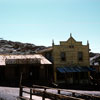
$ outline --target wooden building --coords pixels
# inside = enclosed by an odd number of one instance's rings
[[[16,84],[18,85],[20,81],[20,77],[22,76],[22,84],[38,84],[47,83],[50,79],[52,76],[52,68],[51,64],[53,64],[44,57],[44,56],[37,54],[33,55],[0,55],[0,84],[8,84],[6,83],[10,84],[15,85],[13,84],[17,85]]]

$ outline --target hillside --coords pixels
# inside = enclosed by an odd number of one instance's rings
[[[0,54],[33,54],[40,50],[42,50],[46,48],[45,46],[37,46],[33,44],[29,43],[13,42],[13,41],[4,40],[0,40]]]
[[[100,53],[94,53],[90,52],[90,65],[100,65]]]

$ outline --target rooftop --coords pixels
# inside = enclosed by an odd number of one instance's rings
[[[53,64],[49,61],[43,56],[39,54],[35,54],[33,55],[0,55],[0,65],[13,64],[32,64],[36,63],[43,64]]]

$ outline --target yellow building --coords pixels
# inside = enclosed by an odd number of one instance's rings
[[[62,82],[66,82],[68,84],[79,84],[86,83],[87,85],[89,77],[89,72],[91,69],[89,67],[89,44],[87,41],[87,45],[82,45],[82,42],[77,41],[73,38],[71,34],[70,33],[70,38],[66,41],[60,41],[60,45],[55,45],[53,42],[52,46],[53,50],[52,52],[54,67],[54,81],[58,83]]]
[[[74,84],[88,84],[89,82],[90,71],[92,71],[94,70],[90,68],[89,55],[89,45],[88,40],[86,45],[83,45],[81,41],[77,41],[73,38],[71,34],[70,35],[70,36],[68,40],[66,41],[60,41],[60,44],[59,45],[55,45],[53,40],[52,47],[44,50],[40,52],[43,55],[49,60],[53,63],[53,70],[54,68],[53,72],[54,74],[53,76],[54,82],[60,84],[58,83]]]

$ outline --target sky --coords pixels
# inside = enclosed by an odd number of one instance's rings
[[[82,41],[84,45],[87,44],[87,40],[89,40],[90,46],[91,51],[100,53],[100,6],[100,0],[0,0],[0,38],[2,38],[5,40],[19,41],[25,43],[32,43],[36,45],[52,46],[52,39],[54,39],[55,44],[59,44],[59,41],[66,41],[69,37],[71,32],[76,41]]]

